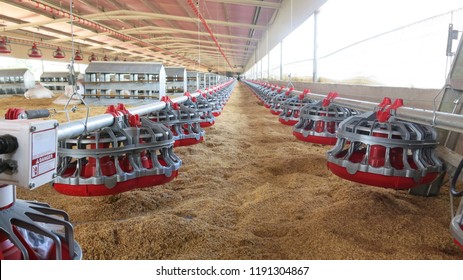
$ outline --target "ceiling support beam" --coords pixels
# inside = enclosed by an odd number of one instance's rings
[[[278,9],[282,6],[281,5],[280,3],[267,2],[254,0],[205,0],[208,2],[214,2],[231,4],[235,4],[253,6],[258,7],[269,8]]]

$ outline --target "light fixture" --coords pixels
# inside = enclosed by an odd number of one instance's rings
[[[0,54],[10,54],[11,52],[11,46],[9,45],[6,37],[2,37],[4,38],[1,38],[0,43]]]
[[[98,61],[98,58],[97,57],[93,52],[90,57],[89,55],[88,61],[90,62],[94,61]]]
[[[42,58],[42,53],[40,49],[38,49],[36,43],[34,42],[31,49],[28,50],[28,56],[31,58]]]
[[[74,60],[77,61],[82,61],[84,59],[82,54],[80,50],[81,49],[77,49],[75,53]]]
[[[56,51],[53,52],[53,57],[58,59],[62,59],[65,58],[65,52],[58,46],[56,50]]]

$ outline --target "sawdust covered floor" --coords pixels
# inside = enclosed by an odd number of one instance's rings
[[[79,198],[60,195],[47,185],[33,191],[18,190],[19,198],[48,202],[54,207],[68,212],[75,227],[75,237],[82,247],[85,259],[463,259],[463,254],[453,243],[449,231],[450,215],[447,187],[438,197],[428,198],[412,196],[402,191],[395,191],[360,185],[343,180],[331,174],[326,167],[325,153],[328,148],[298,141],[292,135],[291,127],[281,125],[269,111],[256,103],[256,99],[244,85],[237,85],[227,106],[213,127],[207,129],[206,141],[196,146],[176,148],[176,152],[184,162],[178,178],[169,184],[148,189],[137,190],[110,197]]]

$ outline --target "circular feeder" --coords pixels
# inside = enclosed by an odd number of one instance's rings
[[[350,117],[341,123],[337,132],[338,139],[336,145],[327,153],[328,167],[333,173],[345,179],[364,184],[386,188],[401,189],[409,189],[420,185],[429,184],[436,178],[443,169],[441,162],[435,154],[435,148],[437,144],[437,133],[432,127],[399,120],[389,116],[390,112],[402,105],[400,100],[391,105],[381,109],[377,112],[372,112]]]
[[[331,101],[338,96],[337,93],[330,93],[324,100],[316,103],[306,105],[301,109],[298,122],[293,126],[293,135],[299,140],[312,143],[326,145],[333,145],[337,143],[336,132],[340,123],[349,117],[359,113],[355,110],[354,110],[333,104]]]
[[[303,93],[297,96],[292,97],[286,100],[281,106],[281,112],[279,115],[279,122],[285,125],[294,126],[299,120],[300,115],[300,111],[305,105],[315,102],[310,99],[306,99],[305,96],[310,92],[306,88]]]
[[[273,99],[272,101],[272,105],[270,106],[270,110],[271,114],[276,115],[280,115],[282,112],[283,111],[282,106],[284,102],[291,98],[291,92],[295,89],[293,88],[289,88],[289,90],[284,93],[277,94]]]
[[[125,109],[122,104],[117,108],[111,105],[108,112],[112,112],[116,115],[114,125],[77,137],[59,142],[59,152],[58,173],[53,186],[59,193],[75,196],[92,196],[111,195],[139,188],[149,187],[166,183],[175,178],[181,165],[181,161],[173,152],[174,139],[171,131],[162,124],[153,122],[145,117],[140,119],[137,115],[127,115]]]
[[[73,225],[69,222],[69,216],[63,211],[51,208],[48,204],[41,203],[16,199],[16,187],[12,185],[0,185],[0,260],[78,260],[82,259],[82,252],[80,247],[74,239]]]
[[[150,120],[157,123],[161,123],[171,130],[175,142],[174,147],[194,145],[199,143],[204,140],[205,131],[201,128],[200,123],[201,120],[198,112],[181,104],[174,103],[167,97],[163,97],[162,101],[166,102],[166,107],[162,110],[151,113],[148,117]]]

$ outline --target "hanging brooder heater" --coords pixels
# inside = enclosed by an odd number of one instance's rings
[[[6,37],[2,37],[0,41],[0,54],[11,54],[11,47]]]
[[[65,53],[60,47],[56,47],[58,48],[53,52],[53,57],[58,59],[62,59],[65,58]]]
[[[28,51],[28,53],[27,53],[30,58],[42,58],[42,53],[40,49],[38,49],[36,43],[33,43],[32,47]]]
[[[98,57],[93,53],[89,56],[88,60],[89,62],[98,61]]]
[[[337,143],[336,132],[340,123],[349,117],[358,114],[358,111],[333,104],[331,101],[339,95],[334,92],[330,92],[324,100],[314,103],[305,105],[301,110],[299,117],[299,121],[293,126],[293,135],[301,141],[325,145],[333,145]],[[280,117],[280,122],[282,119],[283,113]]]
[[[327,154],[327,164],[329,169],[338,176],[351,181],[374,186],[397,189],[408,189],[422,185],[430,184],[439,174],[443,168],[442,163],[435,154],[437,133],[432,127],[400,120],[393,117],[391,113],[404,104],[402,100],[398,99],[391,105],[390,99],[385,99],[375,111],[351,117],[340,123],[337,133],[337,143]]]
[[[74,59],[76,61],[82,61],[84,59],[83,55],[80,50],[81,49],[77,49],[75,52]]]

